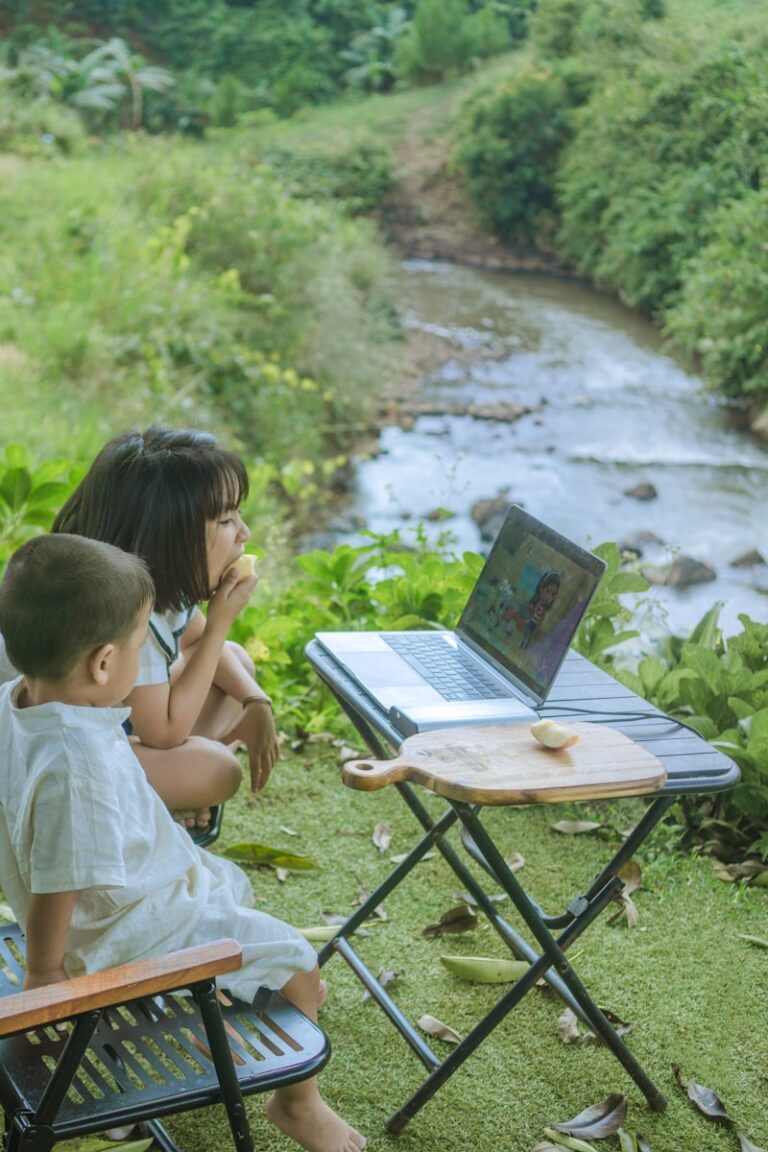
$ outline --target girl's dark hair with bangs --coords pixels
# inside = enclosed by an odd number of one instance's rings
[[[206,521],[216,520],[226,511],[237,509],[248,493],[248,472],[238,456],[220,447],[212,434],[196,430],[150,427],[142,434],[133,430],[119,435],[106,444],[55,519],[52,532],[76,534],[109,543],[144,559],[156,586],[155,610],[179,610],[210,598],[206,543]]]

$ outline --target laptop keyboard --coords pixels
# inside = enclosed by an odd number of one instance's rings
[[[387,634],[387,644],[424,678],[434,688],[447,700],[471,700],[496,699],[512,695],[465,654],[438,637],[403,632],[395,634]]]

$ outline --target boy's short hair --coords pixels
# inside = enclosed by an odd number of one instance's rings
[[[20,673],[57,683],[66,678],[81,656],[104,644],[124,642],[136,626],[139,613],[153,603],[154,587],[146,565],[138,558],[113,546],[74,535],[39,535],[25,543],[10,557],[0,587],[0,628],[9,658]]]
[[[52,532],[75,533],[112,544],[142,557],[147,563],[155,585],[156,611],[179,610],[208,599],[211,591],[207,563],[206,522],[219,519],[223,513],[237,509],[248,493],[248,472],[238,456],[221,447],[213,434],[198,430],[151,427],[144,432],[130,431],[116,436],[102,448],[87,473],[56,517]]]

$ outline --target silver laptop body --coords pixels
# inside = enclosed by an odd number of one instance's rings
[[[532,517],[517,505],[511,506],[454,631],[317,632],[316,640],[381,708],[404,736],[440,726],[532,721],[551,688],[575,632],[604,572],[605,562]]]

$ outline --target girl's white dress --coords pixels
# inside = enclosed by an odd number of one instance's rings
[[[130,709],[81,707],[56,702],[20,709],[15,702],[22,682],[20,678],[0,686],[0,886],[22,927],[26,923],[30,894],[75,890],[78,894],[67,942],[65,969],[72,976],[230,936],[243,945],[243,969],[222,977],[220,984],[248,1002],[260,986],[279,989],[298,971],[309,971],[316,963],[315,951],[294,927],[253,908],[253,895],[247,875],[233,863],[196,846],[148,783],[122,727]]]

